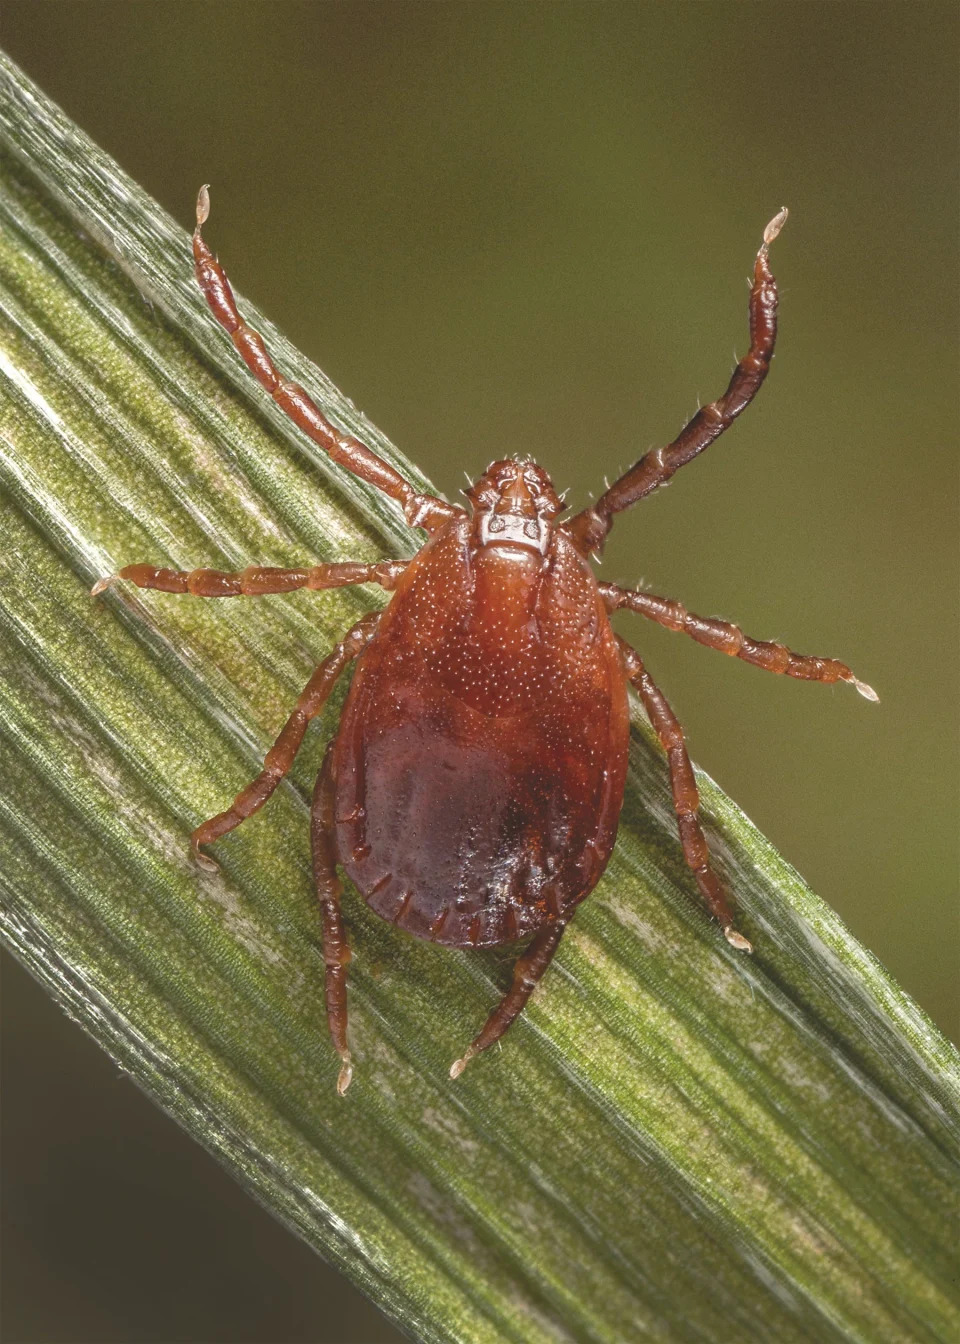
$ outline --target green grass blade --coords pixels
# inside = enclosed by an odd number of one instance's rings
[[[416,1339],[444,1341],[949,1341],[960,1336],[960,1306],[949,1234],[960,1211],[958,1057],[929,1021],[715,785],[700,776],[711,843],[758,951],[751,960],[732,952],[699,909],[676,839],[662,756],[637,711],[628,792],[617,849],[604,880],[570,927],[554,968],[511,1036],[452,1085],[446,1071],[495,999],[509,956],[462,955],[418,943],[376,919],[348,891],[355,1084],[341,1100],[323,1016],[323,968],[309,872],[306,799],[344,690],[313,731],[290,779],[260,816],[219,847],[222,875],[201,874],[188,857],[188,832],[247,782],[317,659],[377,596],[366,590],[217,603],[119,589],[92,603],[90,583],[127,562],[236,566],[410,554],[416,543],[393,507],[325,461],[256,389],[195,290],[187,236],[6,60],[0,70],[0,506],[4,518],[0,574],[0,918],[5,941],[68,1011],[183,1125],[298,1234],[338,1265]],[[248,304],[288,374],[309,386],[332,416],[423,482],[384,438]]]

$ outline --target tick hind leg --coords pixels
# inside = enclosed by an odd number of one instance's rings
[[[192,833],[191,842],[197,862],[209,871],[215,871],[218,865],[200,851],[200,846],[212,843],[234,829],[263,806],[292,765],[310,720],[318,714],[327,700],[341,672],[358,655],[375,632],[380,613],[373,613],[357,623],[316,670],[299,698],[296,706],[266,757],[263,769],[253,782],[238,794],[230,808],[205,822]]]
[[[636,651],[618,637],[629,679],[636,688],[662,745],[667,754],[675,812],[685,861],[692,871],[707,907],[718,921],[728,942],[737,949],[752,952],[752,944],[733,927],[733,916],[723,887],[710,865],[709,849],[698,817],[699,795],[691,762],[686,749],[683,731],[670,706],[646,669]]]
[[[332,839],[334,828],[334,794],[329,747],[315,788],[311,818],[311,837],[316,888],[322,916],[326,1006],[329,1029],[333,1044],[342,1061],[337,1083],[338,1094],[344,1095],[352,1080],[352,1063],[347,1041],[348,1014],[347,1010],[346,975],[351,956],[342,922],[341,903],[342,885],[336,873],[336,858]]]
[[[470,1060],[501,1038],[525,1006],[532,992],[549,965],[556,951],[565,928],[565,923],[555,922],[538,932],[515,964],[511,986],[487,1020],[483,1028],[462,1057],[454,1062],[450,1069],[450,1077],[455,1079],[463,1072]]]

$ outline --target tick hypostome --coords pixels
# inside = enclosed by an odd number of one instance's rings
[[[878,697],[840,661],[796,654],[779,644],[752,640],[733,624],[691,614],[673,600],[596,581],[588,558],[601,550],[615,515],[654,491],[713,442],[753,399],[767,374],[775,344],[777,294],[767,255],[788,214],[783,209],[768,223],[756,258],[749,305],[750,347],[721,398],[701,408],[673,443],[646,454],[590,506],[568,519],[545,470],[525,458],[496,461],[466,493],[469,510],[417,492],[392,466],[328,421],[304,389],[280,376],[260,336],[240,317],[227,277],[201,236],[210,200],[206,188],[200,191],[193,245],[196,275],[207,302],[254,376],[291,419],[339,464],[398,503],[408,524],[428,536],[411,561],[326,564],[295,570],[252,567],[240,573],[130,565],[115,576],[141,587],[205,597],[250,596],[373,582],[394,593],[385,611],[362,618],[316,669],[256,777],[223,813],[203,823],[191,836],[198,863],[216,867],[201,851],[260,809],[290,768],[306,731],[348,663],[358,663],[337,731],[329,746],[314,791],[311,828],[315,878],[322,917],[328,1023],[340,1059],[339,1092],[350,1083],[346,986],[349,952],[341,919],[339,864],[376,914],[419,937],[456,947],[484,947],[531,939],[515,964],[512,985],[450,1074],[456,1078],[470,1059],[499,1039],[518,1015],[558,947],[564,928],[605,869],[615,840],[625,781],[629,730],[627,685],[635,686],[666,753],[682,850],[705,902],[733,947],[750,952],[751,944],[735,928],[725,892],[714,873],[698,813],[698,793],[681,726],[635,650],[612,632],[608,614],[623,607],[763,669],[810,681],[850,683],[870,700]]]

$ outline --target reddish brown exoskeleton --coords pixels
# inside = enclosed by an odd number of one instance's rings
[[[749,306],[751,344],[722,397],[699,410],[674,442],[643,457],[593,504],[567,521],[547,473],[530,460],[497,460],[466,493],[470,511],[416,492],[389,464],[329,422],[304,390],[279,375],[260,337],[240,317],[226,275],[201,236],[210,201],[205,187],[199,195],[193,246],[197,279],[210,307],[253,374],[284,411],[338,463],[398,502],[409,526],[424,529],[428,539],[410,561],[328,564],[297,570],[252,567],[240,573],[178,572],[136,564],[113,576],[146,588],[205,597],[248,596],[373,582],[394,593],[386,610],[360,620],[315,671],[256,777],[225,812],[202,824],[191,836],[198,863],[216,867],[201,851],[261,808],[290,768],[307,728],[350,661],[358,661],[337,733],[328,748],[313,796],[312,829],[315,880],[322,913],[328,1023],[341,1065],[337,1088],[343,1094],[352,1078],[347,1033],[346,967],[350,956],[342,925],[338,863],[376,913],[416,936],[454,947],[485,947],[531,938],[515,965],[512,985],[463,1056],[450,1068],[452,1078],[508,1029],[548,965],[577,906],[596,886],[614,846],[625,783],[629,729],[627,685],[635,686],[666,753],[683,852],[705,902],[733,947],[750,952],[752,946],[736,929],[698,818],[699,795],[681,727],[635,650],[613,633],[607,615],[622,606],[758,667],[814,682],[848,681],[871,701],[878,697],[840,661],[794,654],[781,645],[751,640],[732,624],[689,614],[678,602],[596,581],[587,557],[600,551],[615,515],[652,492],[714,441],[752,400],[767,374],[775,344],[777,292],[767,253],[788,215],[783,209],[768,224],[757,256]]]

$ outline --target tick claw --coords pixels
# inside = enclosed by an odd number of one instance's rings
[[[465,1053],[463,1057],[455,1061],[451,1066],[449,1072],[450,1079],[455,1079],[460,1076],[476,1053],[472,1045]]]
[[[869,701],[879,703],[880,698],[878,694],[867,684],[854,677],[852,683],[860,694]]]
[[[90,591],[90,597],[97,597],[113,584],[119,576],[114,574],[100,579],[94,584]]]
[[[203,185],[200,189],[197,200],[196,211],[197,230],[199,231],[207,220],[209,216],[210,205],[209,190],[209,185]]]
[[[751,953],[753,952],[753,947],[749,940],[734,929],[732,925],[727,925],[723,930],[724,935],[729,944],[736,949]]]
[[[788,211],[786,207],[782,207],[780,210],[770,221],[765,228],[763,236],[763,243],[766,248],[775,240],[781,231],[788,217]]]
[[[345,1095],[349,1087],[352,1080],[353,1071],[351,1057],[349,1051],[345,1051],[341,1056],[342,1060],[342,1064],[337,1081],[337,1092],[341,1096]]]
[[[208,855],[204,853],[195,845],[193,847],[193,856],[198,866],[206,872],[215,873],[220,871],[220,865],[212,858]]]

